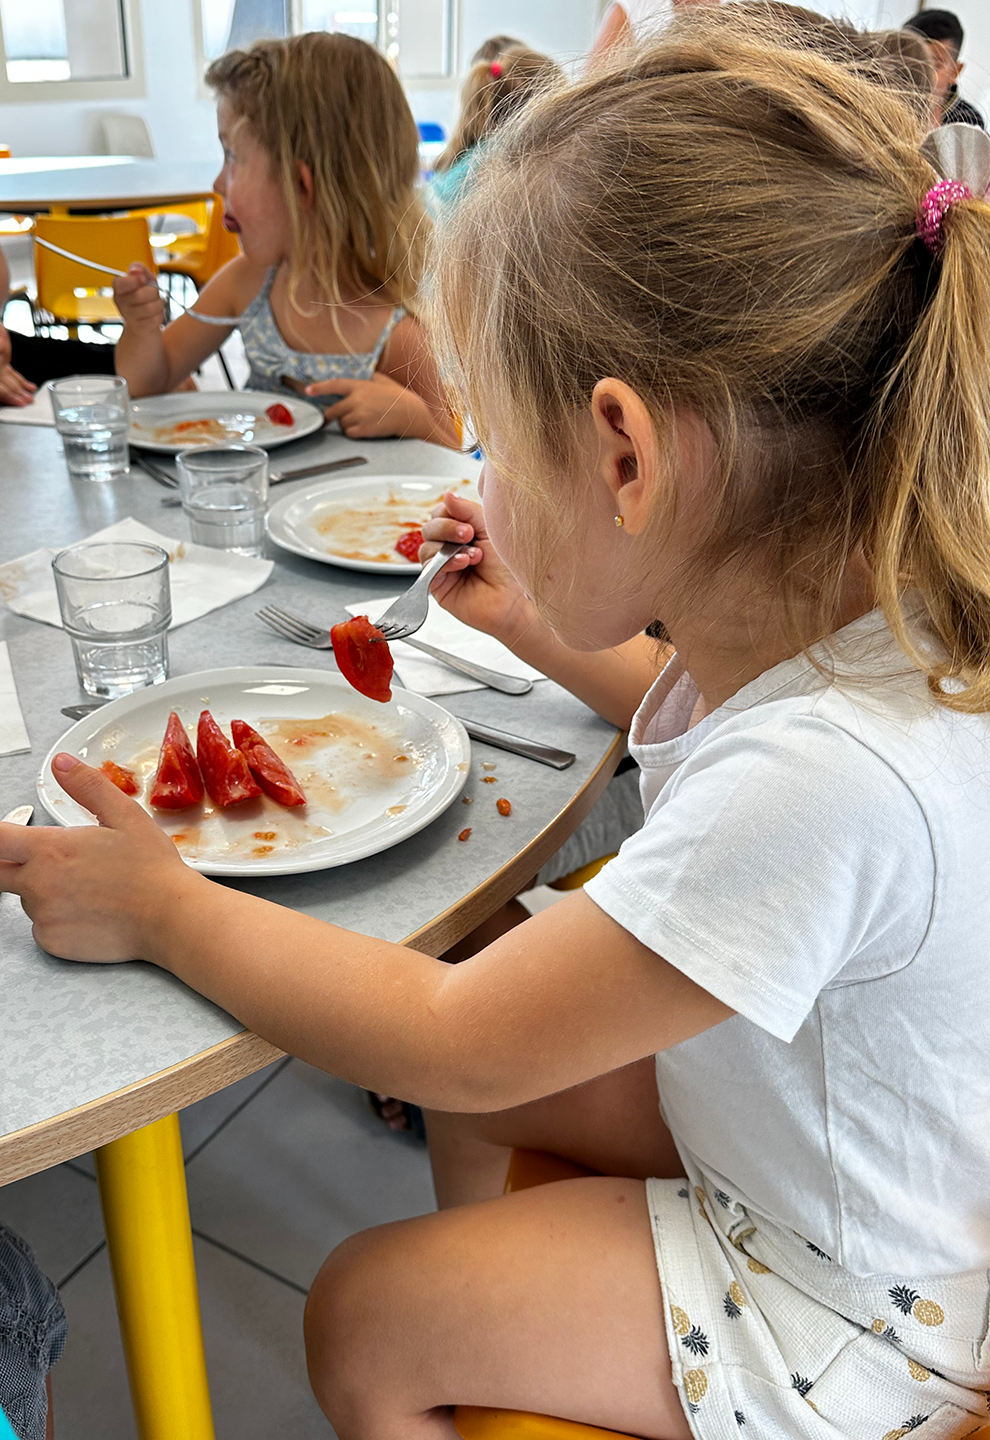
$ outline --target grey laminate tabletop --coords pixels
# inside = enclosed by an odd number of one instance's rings
[[[105,211],[166,204],[178,204],[211,197],[218,164],[213,161],[168,162],[117,156],[97,157],[66,157],[0,159],[0,211],[29,215],[54,209]],[[63,161],[55,168],[52,160]]]
[[[266,1063],[275,1053],[230,1017],[171,977],[147,965],[85,966],[55,960],[37,948],[18,901],[0,898],[0,1184],[72,1156],[202,1097]],[[373,859],[322,872],[237,884],[282,905],[437,955],[519,889],[579,822],[604,786],[620,752],[615,731],[557,685],[543,680],[522,698],[480,689],[444,698],[450,711],[576,751],[573,768],[560,772],[475,743],[466,794],[478,797],[468,811],[458,802],[424,831]],[[70,482],[54,430],[7,424],[0,427],[0,562],[42,546],[69,544],[129,514],[169,536],[186,537],[183,513],[158,505],[164,491],[140,471],[112,484]],[[333,668],[332,655],[297,648],[264,627],[254,613],[267,601],[332,621],[342,617],[343,603],[394,591],[396,580],[338,569],[270,548],[276,567],[263,589],[170,633],[171,675],[222,665],[279,662]],[[6,638],[32,751],[0,759],[0,813],[36,800],[35,779],[41,760],[68,724],[59,707],[82,699],[64,632],[15,615],[0,604],[0,640]],[[477,473],[477,463],[420,441],[349,441],[340,435],[322,434],[279,451],[278,462],[305,464],[325,455],[367,454],[370,464],[347,475],[416,473],[456,478]],[[499,788],[479,784],[481,760],[497,760]],[[506,820],[495,812],[493,793],[511,798],[513,814]],[[473,833],[467,845],[456,840],[469,815]]]

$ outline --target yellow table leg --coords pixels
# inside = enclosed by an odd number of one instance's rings
[[[98,1149],[95,1157],[118,1312],[140,1440],[215,1440],[204,1352],[178,1115],[173,1114]]]

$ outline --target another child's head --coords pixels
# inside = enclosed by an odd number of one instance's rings
[[[261,40],[247,50],[232,50],[211,65],[205,78],[217,94],[226,162],[217,183],[249,257],[274,263],[287,258],[290,269],[290,293],[295,300],[303,275],[311,276],[318,294],[335,303],[380,289],[392,301],[414,307],[421,272],[426,221],[415,190],[418,176],[418,132],[397,76],[373,46],[343,34],[314,32],[282,40]]]
[[[524,42],[514,37],[502,34],[490,37],[479,46],[472,56],[470,63],[472,67],[480,62],[489,63],[498,59],[505,50],[518,47],[524,48]]]
[[[696,12],[634,58],[535,101],[478,166],[475,187],[438,228],[436,338],[449,374],[491,461],[492,533],[502,530],[517,573],[554,623],[577,643],[568,615],[611,611],[595,637],[604,645],[639,631],[652,614],[671,621],[723,584],[747,585],[805,643],[833,628],[840,590],[852,566],[863,565],[899,637],[948,704],[990,710],[990,206],[977,199],[954,205],[944,220],[944,253],[934,257],[915,231],[919,205],[938,177],[919,151],[925,124],[890,85],[890,68],[837,64],[811,48],[789,42],[732,8]],[[950,658],[944,669],[912,647],[902,615],[908,590],[918,593]],[[607,475],[600,459],[640,414],[647,438]],[[646,487],[651,501],[641,525],[610,531],[611,517]],[[579,591],[591,575],[598,593],[571,609],[564,580]]]
[[[445,171],[482,140],[490,136],[540,90],[563,78],[559,67],[548,57],[521,45],[511,45],[490,59],[480,59],[473,64],[462,86],[458,121],[447,146],[437,160],[436,170]]]

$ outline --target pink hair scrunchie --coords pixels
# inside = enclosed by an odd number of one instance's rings
[[[491,63],[490,67],[490,71],[493,78],[499,78],[502,73],[502,66],[500,62],[496,60]]]
[[[916,233],[934,256],[940,255],[944,245],[943,224],[945,215],[952,206],[960,201],[973,198],[972,192],[967,185],[957,180],[943,179],[930,188],[922,200],[916,222]]]

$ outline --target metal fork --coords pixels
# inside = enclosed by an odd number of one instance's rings
[[[404,642],[438,660],[449,667],[485,685],[508,694],[519,695],[531,691],[533,682],[525,678],[509,676],[443,651],[424,642],[406,637]],[[325,650],[333,648],[330,631],[317,627],[297,616],[273,606],[267,606],[257,612],[260,619],[287,639],[310,648]]]
[[[387,642],[391,642],[406,639],[424,624],[428,616],[429,587],[432,580],[450,559],[467,549],[466,545],[453,542],[444,542],[435,556],[423,566],[420,574],[410,587],[383,614],[375,624]]]

